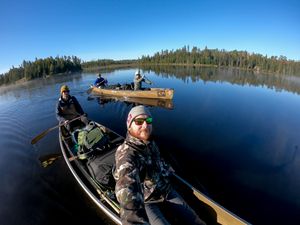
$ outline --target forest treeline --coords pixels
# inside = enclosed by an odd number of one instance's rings
[[[75,56],[66,56],[58,57],[58,56],[54,58],[50,57],[43,59],[37,59],[33,62],[24,60],[22,64],[18,68],[12,67],[7,73],[0,75],[0,85],[12,83],[22,79],[27,80],[31,80],[37,78],[44,77],[50,75],[65,73],[80,71],[82,70],[81,63],[81,59]]]
[[[29,61],[25,61],[17,68],[12,67],[6,74],[0,74],[0,85],[12,83],[22,79],[25,80],[29,80],[50,75],[81,71],[82,70],[98,71],[104,67],[110,67],[135,66],[139,65],[143,66],[148,65],[175,65],[198,66],[207,66],[226,67],[244,69],[259,72],[275,73],[282,75],[296,75],[300,76],[300,61],[289,60],[284,56],[273,56],[269,57],[254,53],[249,53],[246,51],[230,51],[214,49],[209,49],[206,47],[202,50],[196,47],[183,46],[182,48],[175,50],[162,50],[156,53],[152,56],[143,56],[139,59],[125,60],[120,60],[102,59],[89,61],[85,62],[76,56],[50,57],[43,59],[37,59],[33,62]]]
[[[144,56],[140,59],[140,63],[145,64],[155,64],[178,65],[209,65],[221,67],[232,67],[250,70],[255,70],[259,72],[275,73],[280,74],[296,75],[300,75],[300,62],[298,61],[289,60],[284,56],[273,56],[269,57],[254,53],[249,53],[246,51],[230,51],[214,49],[209,49],[206,47],[202,50],[196,47],[189,48],[189,46],[185,46],[180,49],[174,50],[162,50],[156,53],[152,56]]]
[[[4,74],[0,74],[0,85],[12,83],[21,80],[31,80],[37,78],[49,76],[57,74],[63,74],[72,72],[76,72],[84,70],[97,70],[97,71],[101,68],[109,66],[120,66],[129,65],[137,63],[137,60],[120,60],[102,59],[84,62],[79,58],[75,56],[67,56],[59,57],[57,56],[56,58],[50,57],[43,59],[37,59],[33,62],[29,61],[23,61],[22,65],[17,68],[13,67],[8,72]]]

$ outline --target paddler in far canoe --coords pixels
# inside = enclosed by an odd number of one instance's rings
[[[151,81],[146,78],[145,78],[144,74],[142,77],[140,72],[138,69],[135,73],[134,82],[134,88],[135,92],[137,90],[144,90],[146,89],[142,88],[142,82],[144,82],[151,85],[152,83]]]
[[[154,83],[144,76],[141,76],[141,73],[137,70],[134,80],[135,81],[130,84],[122,84],[124,85],[119,84],[107,85],[104,87],[100,88],[94,85],[91,85],[89,91],[88,89],[88,93],[93,93],[93,94],[110,96],[125,97],[140,98],[163,99],[172,99],[174,94],[174,89],[170,88],[142,88],[142,82],[144,82],[148,84],[152,84]]]
[[[94,83],[94,86],[99,88],[103,88],[107,85],[107,81],[106,79],[102,77],[101,73],[99,73],[97,78]]]

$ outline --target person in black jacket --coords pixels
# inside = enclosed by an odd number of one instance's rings
[[[68,131],[73,131],[75,127],[77,127],[88,124],[88,120],[86,116],[88,116],[84,112],[76,97],[70,95],[70,91],[68,86],[67,85],[63,85],[60,90],[60,97],[56,106],[56,117],[59,122],[60,123],[64,123],[64,125]],[[73,121],[69,123],[69,121],[80,116],[80,119],[76,120]]]
[[[102,88],[106,86],[107,82],[107,80],[100,75],[102,74],[99,73],[97,78],[95,82],[94,81],[94,86],[101,88],[100,87]]]

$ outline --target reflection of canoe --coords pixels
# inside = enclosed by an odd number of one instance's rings
[[[129,90],[115,89],[99,88],[95,87],[91,87],[91,92],[102,95],[118,96],[125,97],[144,98],[166,99],[171,99],[173,98],[174,90],[172,89],[156,88],[152,88],[149,90],[141,90],[137,91]]]
[[[140,104],[144,105],[151,106],[159,107],[169,109],[173,109],[173,103],[172,99],[159,99],[141,98],[125,97],[109,96],[101,95],[100,99],[98,100],[102,103],[103,101],[104,103],[107,101],[117,101]]]
[[[61,127],[59,134],[59,139],[62,153],[68,167],[79,184],[86,193],[97,206],[102,211],[113,221],[117,224],[121,224],[119,216],[119,212],[120,208],[114,194],[114,185],[109,188],[97,180],[92,176],[87,168],[87,162],[91,162],[89,160],[73,154],[74,148],[74,144],[71,138],[67,134],[63,135],[63,130]],[[173,180],[175,188],[185,199],[194,210],[201,215],[200,217],[208,224],[217,224],[236,225],[249,224],[224,208],[199,191],[186,181],[177,175],[174,175]],[[111,130],[97,123],[96,124],[99,128],[105,132],[108,138],[108,142],[101,147],[97,146],[97,158],[98,160],[97,165],[107,165],[114,156],[116,149],[124,140],[124,138]],[[87,153],[91,156],[90,152]]]

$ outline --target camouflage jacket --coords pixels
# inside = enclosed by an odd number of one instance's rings
[[[170,190],[170,184],[169,177],[170,173],[169,166],[160,158],[160,154],[158,148],[154,142],[152,141],[146,143],[128,134],[124,143],[117,149],[115,157],[116,161],[116,167],[114,172],[114,176],[116,183],[115,193],[121,207],[120,213],[122,224],[131,224],[135,223],[144,224],[148,224],[148,218],[144,206],[144,202],[153,202],[162,201],[166,195]]]

